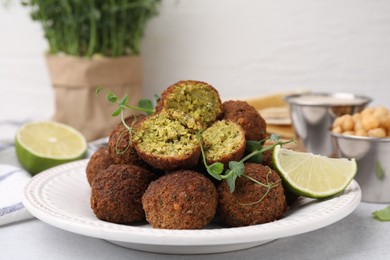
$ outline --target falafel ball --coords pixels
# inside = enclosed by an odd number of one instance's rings
[[[285,194],[281,179],[275,171],[267,167],[260,164],[250,163],[245,163],[245,175],[246,175],[264,184],[273,184],[274,186],[269,189],[252,181],[242,176],[236,179],[235,190],[232,194],[225,179],[218,187],[219,203],[218,210],[218,214],[222,223],[226,225],[235,227],[252,225],[270,222],[282,218],[287,209]]]
[[[261,163],[266,166],[271,167],[269,168],[274,169],[273,161],[272,156],[273,158],[273,148],[272,150],[268,150],[262,153],[262,161]]]
[[[111,156],[116,164],[132,164],[147,168],[146,167],[146,163],[140,158],[135,150],[132,145],[131,140],[131,134],[124,124],[121,121],[112,131],[110,135],[108,145]],[[126,126],[133,127],[135,123],[145,117],[144,115],[131,115],[125,119]]]
[[[212,182],[202,174],[194,171],[186,170],[181,170],[166,174],[150,184],[142,198],[142,204],[146,214],[146,219],[154,228],[175,229],[199,229],[204,227],[212,221],[216,212],[218,200],[216,188]]]
[[[144,220],[145,214],[142,207],[141,198],[150,182],[156,179],[156,175],[136,165],[128,165],[121,164],[117,165],[112,165],[95,177],[92,183],[91,194],[91,207],[98,219],[114,223],[119,223],[123,224],[136,222]]]
[[[233,121],[240,125],[244,129],[246,138],[248,140],[260,141],[266,138],[267,135],[266,130],[266,123],[264,119],[254,107],[250,105],[245,101],[230,101],[226,101],[222,104],[224,116],[223,114],[224,119]]]
[[[218,91],[208,83],[192,80],[187,80],[183,81],[180,81],[170,86],[165,90],[164,90],[159,99],[156,107],[156,111],[160,111],[163,109],[167,109],[178,110],[188,114],[196,120],[200,121],[203,127],[208,127],[222,115],[222,105]]]
[[[231,121],[225,120],[220,120],[222,121],[217,121],[210,127],[203,131],[202,137],[204,144],[204,150],[207,163],[211,164],[215,162],[219,162],[223,163],[226,167],[230,161],[239,161],[242,157],[245,151],[246,140],[245,137],[245,133],[241,127],[237,124]]]
[[[103,170],[107,169],[110,165],[114,164],[114,162],[110,154],[108,147],[101,147],[93,153],[89,161],[88,162],[86,169],[86,174],[88,182],[91,187],[93,179]]]
[[[200,156],[200,145],[197,138],[197,133],[201,127],[198,121],[186,114],[179,111],[168,110],[163,110],[143,119],[134,125],[132,138],[133,146],[141,158],[150,165],[155,168],[168,171],[172,171],[181,168],[190,168],[196,165]]]

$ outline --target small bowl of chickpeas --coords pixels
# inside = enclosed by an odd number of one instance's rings
[[[361,111],[350,115],[342,115],[334,120],[331,130],[331,134],[335,155],[338,157],[355,158],[358,166],[358,170],[355,178],[362,190],[362,200],[366,202],[385,203],[390,203],[390,113],[389,109],[383,106],[368,107]]]
[[[297,146],[301,150],[317,154],[328,156],[332,156],[333,152],[331,136],[329,134],[329,129],[336,118],[346,114],[353,114],[362,110],[371,102],[371,98],[350,93],[327,93],[311,92],[309,93],[297,94],[286,96],[285,99],[289,106],[290,115],[298,144]]]

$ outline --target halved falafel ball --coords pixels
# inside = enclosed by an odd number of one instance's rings
[[[210,127],[203,131],[202,137],[204,144],[204,150],[207,163],[211,164],[215,162],[222,162],[226,167],[230,160],[231,161],[239,161],[242,157],[245,151],[246,140],[245,137],[245,133],[241,127],[237,124],[231,121],[225,120],[220,120],[222,121],[217,121]]]
[[[108,145],[111,156],[116,164],[132,164],[144,167],[146,163],[140,158],[135,150],[132,145],[131,140],[131,134],[125,125],[121,121],[112,131],[110,135]],[[132,128],[136,122],[140,120],[146,116],[143,115],[131,115],[124,120],[127,126]]]
[[[156,179],[156,175],[136,165],[122,164],[118,165],[112,165],[95,177],[92,183],[91,194],[91,207],[98,219],[114,223],[121,223],[123,224],[137,222],[141,221],[145,219],[145,214],[142,207],[141,198],[148,186],[150,182]]]
[[[236,179],[235,190],[232,194],[225,179],[218,187],[219,202],[218,209],[218,214],[222,223],[226,225],[235,227],[252,225],[270,222],[282,218],[287,209],[286,200],[281,180],[278,174],[274,170],[260,164],[250,163],[245,163],[245,175],[246,175],[264,184],[275,184],[275,187],[269,189],[252,181],[242,176]]]
[[[133,145],[139,156],[147,163],[155,168],[163,170],[170,171],[180,168],[189,168],[197,164],[200,154],[200,146],[196,136],[200,128],[200,124],[192,117],[179,111],[168,111],[164,110],[160,112],[143,119],[134,126],[132,138]]]
[[[213,87],[207,83],[199,81],[189,80],[184,81],[180,81],[167,88],[161,95],[158,101],[156,109],[157,111],[161,111],[163,109],[169,109],[178,110],[190,115],[197,120],[201,122],[203,127],[208,127],[222,115],[222,105],[218,91]]]
[[[94,178],[102,171],[106,169],[113,164],[114,164],[114,162],[110,154],[108,147],[101,147],[93,153],[89,161],[88,162],[86,169],[86,174],[88,182],[91,185]]]
[[[230,120],[237,123],[244,129],[246,138],[248,140],[260,141],[266,138],[267,135],[266,130],[266,123],[264,119],[253,106],[249,105],[246,101],[234,101],[226,101],[222,103],[223,109],[223,119]]]
[[[169,173],[152,182],[145,192],[142,198],[142,204],[146,214],[146,219],[154,228],[175,229],[199,229],[204,227],[212,221],[215,215],[218,201],[217,192],[213,183],[202,174],[194,171],[186,170],[181,170]]]

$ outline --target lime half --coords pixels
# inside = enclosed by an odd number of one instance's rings
[[[19,128],[16,134],[16,139],[15,144],[17,157],[22,166],[29,172],[34,175],[42,171],[57,165],[86,157],[87,144],[84,136],[79,132],[73,128],[67,125],[50,121],[45,121],[43,122],[34,122],[25,124]]]
[[[298,152],[283,148],[279,145],[275,147],[273,154],[273,162],[275,167],[289,189],[299,195],[312,198],[323,198],[332,196],[343,191],[353,179],[357,171],[357,165],[355,159],[337,158],[330,158],[320,155],[315,155],[311,153]]]

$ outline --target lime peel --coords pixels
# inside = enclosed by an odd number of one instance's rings
[[[19,128],[16,134],[15,143],[16,154],[19,161],[22,166],[33,175],[54,166],[64,163],[84,158],[87,150],[87,144],[84,136],[75,129],[67,125],[51,121],[39,121],[25,124]]]
[[[337,194],[343,191],[350,183],[356,174],[357,170],[357,165],[355,159],[337,158],[330,158],[320,155],[315,155],[311,153],[298,152],[283,148],[279,145],[274,148],[273,155],[273,161],[275,168],[279,173],[285,184],[291,191],[299,195],[312,198],[326,198]]]

